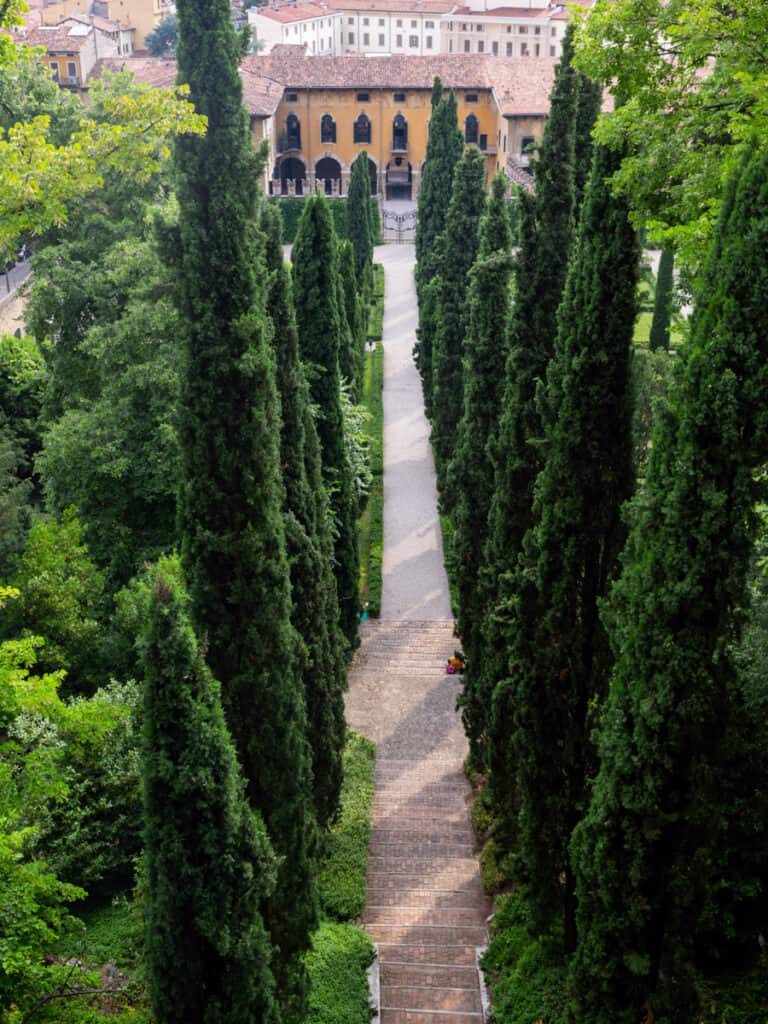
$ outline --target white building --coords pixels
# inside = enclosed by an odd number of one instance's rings
[[[336,56],[344,54],[389,55],[480,54],[505,57],[521,56],[559,58],[568,17],[567,5],[559,0],[518,0],[518,7],[504,6],[504,0],[311,0],[274,0],[269,6],[249,9],[248,18],[255,38],[262,43],[261,53],[269,53],[277,44],[304,44],[308,55]]]

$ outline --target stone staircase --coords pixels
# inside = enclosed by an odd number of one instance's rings
[[[445,675],[445,662],[457,646],[451,621],[377,621],[364,624],[361,648],[353,664],[347,710],[350,723],[378,743],[364,925],[379,951],[381,1024],[483,1024],[483,1014],[476,963],[476,947],[487,944],[486,919],[490,909],[483,892],[469,815],[470,789],[462,769],[466,745],[455,708],[459,678]]]

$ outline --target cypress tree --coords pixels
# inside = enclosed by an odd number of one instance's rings
[[[323,196],[315,195],[305,201],[292,253],[295,307],[301,357],[308,371],[311,398],[317,410],[317,428],[321,450],[323,477],[331,502],[335,526],[335,571],[343,632],[352,647],[357,646],[358,620],[358,559],[356,529],[356,509],[346,457],[340,391],[339,355],[342,339],[342,318],[339,307],[338,259],[337,245],[328,205]]]
[[[183,472],[179,495],[182,556],[191,596],[195,629],[208,646],[207,662],[221,685],[224,708],[246,779],[251,806],[261,813],[280,861],[276,888],[264,910],[272,939],[280,951],[274,969],[285,1020],[302,1017],[307,978],[301,958],[317,920],[313,857],[316,825],[312,804],[311,771],[299,639],[291,624],[290,584],[282,515],[283,493],[279,456],[280,419],[273,358],[268,344],[261,286],[263,271],[254,251],[255,199],[253,184],[260,162],[253,149],[238,70],[240,48],[226,0],[181,0],[178,6],[179,38],[177,57],[180,81],[190,84],[190,100],[209,121],[205,137],[179,137],[176,149],[177,192],[179,203],[179,303],[186,347],[180,426]]]
[[[451,463],[449,477],[456,496],[453,511],[453,561],[458,590],[458,630],[470,674],[476,662],[482,615],[477,603],[478,578],[493,488],[493,467],[487,452],[488,439],[495,434],[500,414],[510,300],[511,252],[512,240],[506,198],[506,177],[500,173],[493,179],[491,196],[480,225],[478,257],[470,273],[467,301],[469,312],[464,361],[464,410],[458,429],[455,455]],[[475,713],[468,698],[471,688],[465,675],[465,690],[461,702],[465,719]],[[476,730],[468,725],[470,735]]]
[[[536,483],[532,527],[526,536],[514,585],[515,605],[509,637],[509,678],[497,686],[491,737],[492,791],[508,832],[515,830],[516,846],[537,926],[544,931],[559,915],[564,921],[567,951],[576,947],[574,884],[568,853],[569,838],[584,809],[586,781],[593,762],[590,751],[590,706],[606,692],[611,660],[598,609],[610,586],[624,539],[620,512],[633,487],[630,364],[635,316],[639,250],[626,199],[612,196],[607,180],[621,164],[621,154],[598,146],[558,318],[558,334],[542,401],[545,461]],[[514,781],[507,775],[514,765]]]
[[[656,286],[653,316],[649,341],[649,346],[652,351],[662,348],[669,352],[670,336],[670,328],[674,282],[674,253],[668,249],[664,249],[661,254]]]
[[[244,1024],[277,1022],[269,938],[259,908],[275,886],[276,861],[260,817],[248,806],[243,779],[222,712],[219,687],[206,666],[189,621],[186,596],[174,580],[174,565],[165,565],[158,572],[144,639],[143,782],[145,815],[146,915],[145,961],[153,1012],[158,1024]]]
[[[282,414],[280,444],[285,494],[286,539],[293,601],[292,622],[306,645],[303,673],[313,764],[314,803],[319,822],[324,825],[331,821],[338,807],[342,777],[342,763],[345,729],[343,694],[346,682],[346,644],[339,625],[339,609],[333,567],[333,542],[330,531],[328,500],[322,478],[320,448],[312,411],[307,381],[301,364],[291,290],[290,273],[283,260],[280,216],[273,204],[262,203],[262,228],[266,236],[266,263],[271,276],[266,308],[273,325],[272,339]]]
[[[365,361],[366,325],[363,301],[357,291],[354,267],[354,256],[351,243],[346,240],[340,243],[339,253],[341,278],[343,283],[346,314],[351,333],[352,346],[349,353],[348,364],[349,379],[354,389],[355,398],[359,402],[362,390]],[[341,374],[346,375],[343,366]]]
[[[582,202],[591,173],[593,145],[592,133],[599,113],[602,101],[602,86],[577,71],[577,99],[574,144],[574,168],[577,212]],[[572,26],[568,26],[567,32],[573,32]],[[578,221],[578,215],[574,218]]]
[[[540,445],[541,426],[535,400],[537,382],[545,378],[547,365],[554,349],[557,310],[560,303],[574,231],[575,188],[574,161],[577,79],[572,66],[572,32],[566,34],[552,92],[550,110],[534,171],[536,195],[521,193],[520,243],[515,269],[516,290],[510,325],[509,350],[505,378],[503,406],[497,437],[491,440],[490,451],[494,466],[494,490],[488,527],[488,537],[481,574],[482,606],[485,610],[480,661],[473,676],[478,711],[474,724],[477,733],[469,737],[473,751],[485,750],[491,697],[496,684],[507,675],[507,627],[512,608],[513,574],[525,534],[532,524],[533,485],[541,466]]]
[[[372,279],[372,263],[373,245],[371,229],[371,184],[367,151],[362,150],[352,165],[350,181],[346,206],[348,237],[352,244],[354,255],[354,267],[359,293],[369,293]]]
[[[699,911],[715,887],[722,890],[730,869],[718,852],[728,840],[728,804],[733,798],[724,752],[724,735],[734,714],[735,674],[732,651],[741,627],[747,576],[759,523],[754,511],[762,493],[761,477],[768,451],[768,151],[752,151],[729,186],[691,328],[691,339],[671,395],[669,412],[657,427],[644,491],[637,500],[621,578],[614,589],[608,622],[616,662],[600,726],[600,765],[587,815],[574,833],[572,852],[577,875],[579,945],[570,970],[575,1019],[602,1024],[630,1024],[646,1000],[657,1019],[692,1020],[696,1015],[689,984]]]
[[[425,161],[418,198],[418,217],[415,243],[419,285],[426,284],[433,271],[423,265],[445,226],[455,167],[461,157],[464,146],[463,136],[458,126],[457,102],[453,92],[444,93],[439,78],[435,78],[432,96],[432,107]]]
[[[469,307],[466,300],[469,274],[478,252],[480,220],[486,205],[485,178],[485,156],[475,147],[468,147],[456,168],[445,230],[438,243],[441,263],[439,296],[439,327],[433,338],[432,367],[432,408],[433,422],[432,439],[442,503],[451,509],[455,492],[448,480],[448,466],[453,453],[458,425],[463,409],[463,366],[464,342],[469,319]]]

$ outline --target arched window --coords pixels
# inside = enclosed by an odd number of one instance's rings
[[[468,144],[477,144],[478,140],[478,126],[479,128],[477,117],[471,113],[467,117],[465,123],[465,142]]]
[[[407,149],[407,142],[408,132],[407,123],[402,114],[397,114],[393,121],[393,136],[392,149],[395,151]]]
[[[353,134],[354,143],[370,144],[371,140],[371,123],[368,117],[362,112],[354,123],[354,136]]]
[[[321,143],[336,143],[336,124],[333,118],[330,114],[325,114],[321,119]]]
[[[286,120],[286,145],[288,149],[301,149],[301,132],[299,118],[294,114],[290,114]]]

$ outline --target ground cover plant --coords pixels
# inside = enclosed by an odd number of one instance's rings
[[[366,505],[358,525],[360,556],[360,605],[374,618],[380,614],[382,586],[383,532],[383,389],[384,351],[382,343],[378,343],[373,351],[367,351],[363,391],[363,403],[369,415],[367,426],[368,449],[370,461],[371,483]]]

